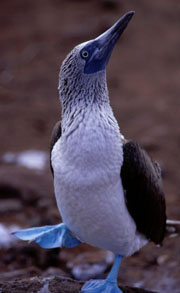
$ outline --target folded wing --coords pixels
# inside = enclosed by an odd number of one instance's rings
[[[123,165],[121,170],[121,174],[122,182],[125,192],[126,198],[126,202],[129,212],[133,218],[136,224],[138,231],[142,233],[150,240],[157,244],[161,244],[163,240],[165,234],[166,224],[166,210],[165,199],[164,194],[162,188],[161,175],[161,171],[160,167],[157,162],[154,162],[150,157],[135,141],[130,141],[123,144],[124,160]]]

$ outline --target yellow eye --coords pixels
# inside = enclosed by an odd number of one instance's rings
[[[89,54],[88,51],[83,51],[81,55],[82,55],[83,58],[87,58]]]

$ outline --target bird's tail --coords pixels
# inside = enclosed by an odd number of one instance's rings
[[[171,237],[175,237],[180,235],[180,221],[176,220],[171,220],[167,219],[166,224],[166,236]]]

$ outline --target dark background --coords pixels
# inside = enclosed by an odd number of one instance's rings
[[[107,76],[112,108],[119,123],[121,130],[125,137],[137,140],[161,165],[163,171],[164,187],[166,195],[168,218],[180,219],[180,191],[179,187],[180,175],[180,157],[179,153],[180,135],[179,119],[180,113],[180,6],[179,0],[128,0],[124,1],[108,0],[92,1],[62,0],[25,0],[2,0],[0,4],[0,154],[0,221],[7,225],[17,224],[21,227],[29,227],[33,225],[55,224],[60,220],[54,199],[52,179],[48,165],[42,172],[21,167],[16,164],[5,164],[1,156],[8,152],[14,153],[34,149],[48,152],[51,132],[54,124],[60,117],[60,107],[57,90],[59,67],[68,52],[77,44],[95,37],[109,27],[124,13],[130,10],[135,10],[136,14],[116,46],[107,69]],[[180,238],[175,238],[165,239],[163,248],[157,248],[151,243],[134,256],[125,260],[122,265],[118,279],[123,283],[159,290],[159,292],[180,292],[180,274],[179,270],[180,252]],[[70,257],[89,253],[89,263],[95,253],[94,262],[98,261],[97,251],[85,246],[71,252],[57,250],[52,252],[39,250],[36,245],[16,242],[10,245],[2,248],[0,262],[2,279],[10,280],[16,277],[25,277],[38,274],[55,274],[55,272],[71,275],[71,270],[67,265],[67,261]]]

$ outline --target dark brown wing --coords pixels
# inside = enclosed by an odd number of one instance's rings
[[[133,218],[137,226],[137,230],[145,235],[149,239],[153,241],[157,244],[161,244],[164,237],[166,225],[166,209],[164,193],[163,194],[161,179],[161,171],[159,165],[151,159],[148,155],[135,141],[130,141],[123,144],[124,160],[123,165],[121,170],[121,174],[122,182],[125,192],[126,198],[126,202],[129,212]]]
[[[51,162],[51,153],[54,145],[60,137],[61,135],[61,121],[58,121],[55,125],[53,129],[50,143],[50,166],[53,176],[54,174]]]

